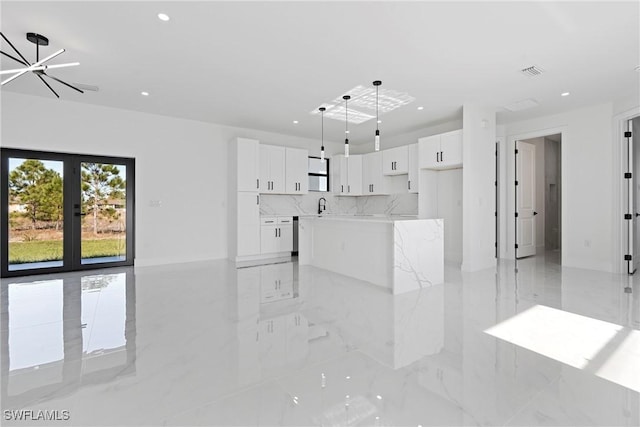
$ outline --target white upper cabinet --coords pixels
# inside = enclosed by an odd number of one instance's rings
[[[408,173],[408,146],[402,146],[385,150],[382,151],[383,163],[383,175],[399,175]]]
[[[286,148],[285,153],[285,190],[287,194],[308,194],[308,150],[290,148]]]
[[[237,180],[237,191],[259,191],[259,141],[245,138],[237,138],[236,142],[237,146],[237,166]]]
[[[440,161],[441,167],[450,168],[462,167],[462,130],[452,131],[441,135],[441,150]]]
[[[416,143],[408,146],[408,178],[407,185],[409,193],[419,193],[419,167],[418,144]]]
[[[285,147],[265,145],[261,144],[259,149],[260,153],[260,193],[285,193]]]
[[[383,152],[373,152],[362,156],[362,190],[364,195],[382,195],[387,194],[385,178],[383,174]]]
[[[332,185],[333,191],[336,195],[349,196],[357,196],[362,195],[362,180],[363,156],[359,155],[351,155],[347,158],[343,155],[337,155],[333,157],[331,165]]]
[[[462,167],[462,129],[419,139],[419,159],[420,157],[419,167],[423,169],[449,169]]]

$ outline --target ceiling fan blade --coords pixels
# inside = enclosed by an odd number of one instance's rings
[[[10,74],[17,73],[23,71],[29,71],[33,69],[29,67],[24,67],[26,68],[12,69],[6,70],[2,70],[0,71],[0,75]]]
[[[2,51],[0,51],[0,54],[2,54],[26,66],[30,65],[29,64],[9,54]]]
[[[39,61],[38,61],[31,65],[34,67],[35,67],[39,66],[52,59],[65,52],[65,49],[60,49],[47,57]]]
[[[52,69],[70,67],[79,65],[79,62],[75,62],[71,63],[58,64],[48,65],[43,65],[35,66],[35,64],[24,68],[17,69],[1,70],[0,75],[16,73],[24,71],[34,71],[34,72],[47,70],[48,69]]]
[[[40,74],[37,74],[37,77],[52,91],[57,98],[61,98],[59,96],[51,86],[44,80]]]
[[[10,41],[6,38],[2,32],[0,32],[0,35],[11,47],[18,55],[24,61],[25,65],[30,65],[29,61],[16,49]]]
[[[92,91],[97,92],[99,91],[99,87],[95,85],[91,85],[79,83],[76,82],[72,84],[74,85],[80,89],[87,91]]]
[[[31,70],[31,68],[26,68],[18,72],[14,75],[1,82],[0,81],[0,85],[4,85],[10,82]]]
[[[49,75],[45,73],[43,73],[43,75],[56,81],[64,85],[81,93],[84,93],[84,91],[76,87],[57,78]]]

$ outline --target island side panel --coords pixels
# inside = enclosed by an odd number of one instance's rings
[[[426,220],[395,221],[394,226],[393,275],[393,293],[398,294],[444,283],[444,223],[442,219],[424,219]]]
[[[375,284],[391,290],[393,286],[393,228],[392,223],[387,221],[381,222],[361,220],[346,220],[317,218],[313,223],[310,244],[311,259],[308,263],[315,266]]]

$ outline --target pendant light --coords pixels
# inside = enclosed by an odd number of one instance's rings
[[[345,158],[349,158],[349,144],[348,133],[349,135],[348,126],[348,101],[351,97],[348,95],[346,95],[342,97],[345,101],[345,152],[344,154]]]
[[[383,83],[379,80],[377,80],[373,82],[373,84],[376,88],[376,129],[375,134],[374,145],[375,151],[379,151],[380,149],[380,132],[378,128],[379,121],[378,116],[378,90],[379,86]]]
[[[324,107],[320,107],[319,110],[320,111],[322,115],[321,128],[322,146],[321,144],[320,159],[323,164],[325,161],[325,153],[323,133],[323,127],[324,113],[327,109]]]

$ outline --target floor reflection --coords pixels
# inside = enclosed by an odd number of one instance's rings
[[[515,262],[501,261],[497,268],[466,274],[448,265],[443,284],[396,296],[380,287],[314,267],[287,263],[237,269],[231,262],[221,261],[136,269],[60,275],[22,281],[2,280],[2,409],[70,409],[72,425],[307,425],[637,425],[640,421],[640,394],[635,390],[634,373],[639,344],[640,284],[633,278],[564,267],[542,256]],[[614,334],[604,333],[594,348],[595,328],[603,324],[614,328]],[[562,360],[565,349],[570,349],[572,360]],[[566,344],[582,335],[578,346]],[[586,324],[573,320],[591,318]]]
[[[61,278],[36,280],[30,279],[7,279],[2,282],[1,302],[2,322],[2,399],[4,408],[22,407],[54,395],[58,397],[72,393],[80,387],[135,373],[136,326],[135,311],[135,282],[133,272],[129,270],[110,270],[105,274],[65,275]]]

